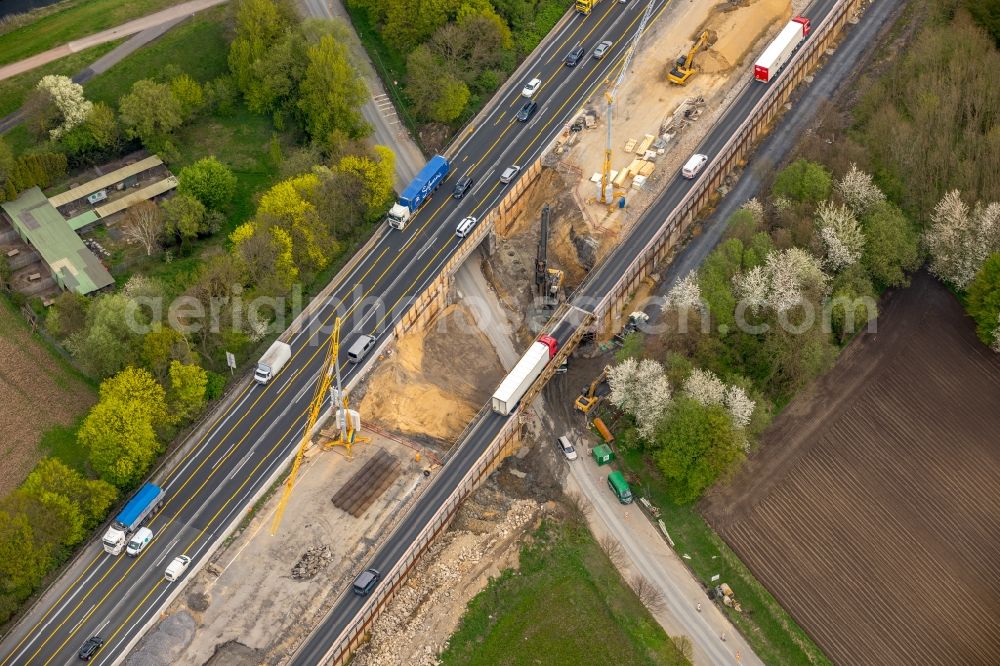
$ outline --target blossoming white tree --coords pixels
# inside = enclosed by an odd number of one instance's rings
[[[703,405],[722,405],[725,397],[726,386],[717,375],[708,370],[694,368],[684,383],[683,390],[690,397]]]
[[[751,198],[744,203],[741,207],[742,210],[747,210],[752,214],[755,221],[759,224],[763,223],[765,211],[763,203],[756,198]]]
[[[701,292],[697,279],[697,275],[696,271],[692,270],[683,278],[677,281],[667,294],[667,306],[683,309],[701,306]]]
[[[671,388],[662,365],[652,359],[644,359],[637,361],[633,358],[629,358],[611,368],[607,377],[610,390],[609,400],[618,407],[635,418],[640,435],[644,438],[652,437],[659,420],[670,403],[671,395]]]
[[[736,275],[733,279],[736,295],[755,312],[766,307],[782,313],[801,303],[803,290],[808,289],[823,291],[827,288],[828,277],[823,271],[815,257],[798,248],[792,248],[782,251],[773,251],[768,254],[765,264]]]
[[[93,103],[85,99],[82,86],[74,82],[68,77],[60,75],[47,75],[42,78],[37,85],[37,89],[47,91],[51,96],[62,117],[62,123],[57,127],[50,130],[50,135],[53,140],[57,140],[74,128],[86,121],[93,108]]]
[[[874,183],[871,175],[859,169],[856,164],[852,163],[848,171],[842,179],[835,183],[835,188],[853,213],[859,216],[863,215],[875,205],[885,200],[885,195]]]
[[[837,271],[855,263],[861,256],[865,240],[864,236],[852,210],[842,205],[836,205],[828,201],[819,204],[815,213],[820,237],[826,252],[824,263],[829,269]]]
[[[931,216],[932,227],[923,236],[931,256],[930,271],[943,280],[949,282],[959,289],[966,289],[988,256],[994,252],[1000,250],[1000,203],[985,204],[977,202],[971,212],[956,189],[945,194]]]
[[[749,424],[755,408],[755,401],[751,399],[740,386],[731,385],[726,388],[723,402],[733,420],[734,424],[740,428],[744,428]]]

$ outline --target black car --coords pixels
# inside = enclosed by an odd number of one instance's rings
[[[537,102],[533,101],[529,101],[524,103],[516,115],[517,120],[521,122],[527,122],[535,112],[538,106]]]
[[[585,50],[582,44],[579,44],[571,50],[564,60],[564,65],[571,67],[576,66],[582,58],[585,52]]]
[[[104,639],[99,636],[92,636],[85,642],[78,652],[78,656],[81,660],[88,661],[93,657],[104,644]]]
[[[474,179],[470,176],[463,176],[456,184],[452,195],[454,199],[462,199],[474,183]]]
[[[355,580],[352,587],[355,594],[361,596],[367,596],[375,587],[381,577],[380,571],[370,568],[362,572]]]

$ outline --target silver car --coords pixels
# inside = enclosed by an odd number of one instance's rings
[[[593,58],[598,60],[602,58],[612,46],[614,42],[607,40],[600,42],[596,47],[593,53]]]

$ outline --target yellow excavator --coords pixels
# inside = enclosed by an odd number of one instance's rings
[[[603,396],[597,394],[598,388],[605,380],[611,367],[606,365],[601,373],[577,398],[573,406],[586,415],[599,403]]]
[[[697,52],[707,44],[711,33],[706,29],[695,42],[687,54],[681,56],[676,60],[675,65],[667,74],[667,79],[674,84],[685,85],[690,78],[698,71],[695,67],[694,58]]]

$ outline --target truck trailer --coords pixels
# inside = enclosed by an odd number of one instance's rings
[[[770,82],[788,61],[799,45],[808,35],[810,31],[810,21],[807,17],[796,16],[785,26],[775,39],[768,46],[754,64],[754,79],[764,82]]]
[[[557,342],[552,336],[542,335],[531,346],[508,375],[504,378],[492,398],[492,409],[497,413],[505,416],[509,415],[530,386],[540,375],[547,364],[557,351]]]
[[[430,160],[405,189],[399,197],[397,203],[392,206],[387,215],[389,226],[402,230],[408,221],[441,183],[449,171],[451,165],[446,158],[440,155],[435,155]]]
[[[128,536],[138,529],[147,518],[155,514],[162,505],[165,494],[161,488],[152,483],[147,482],[128,502],[114,520],[102,539],[104,548],[107,553],[119,556],[128,541]]]
[[[278,373],[291,358],[291,349],[289,345],[280,341],[275,341],[258,362],[254,375],[254,379],[258,384],[265,385]]]

